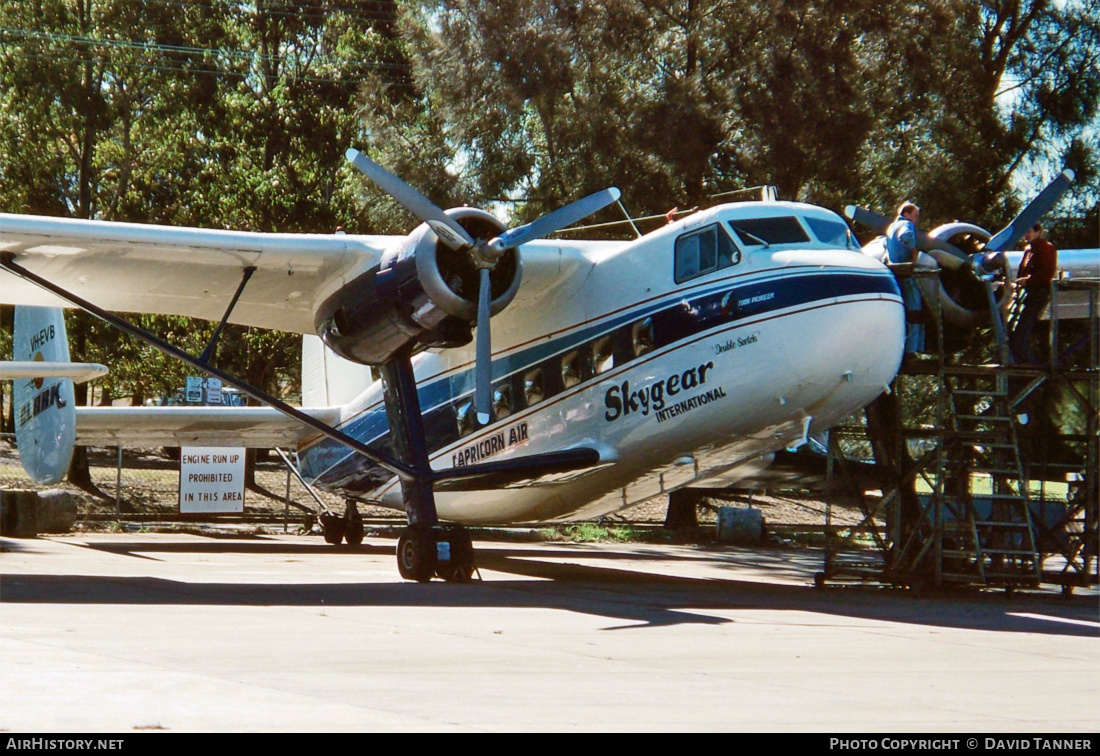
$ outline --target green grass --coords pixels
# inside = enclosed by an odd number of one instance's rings
[[[621,543],[636,542],[646,540],[646,534],[629,525],[606,525],[595,523],[579,523],[579,524],[542,529],[542,532],[547,541],[562,541],[576,543]]]
[[[1029,481],[1029,497],[1036,500],[1040,498],[1040,492],[1047,501],[1065,501],[1068,493],[1068,485],[1063,482],[1046,482],[1045,490],[1041,481]],[[992,477],[977,475],[972,478],[971,486],[973,493],[979,495],[988,495],[992,493]],[[928,494],[932,492],[931,485],[924,479],[918,477],[916,481],[916,491],[920,494]]]

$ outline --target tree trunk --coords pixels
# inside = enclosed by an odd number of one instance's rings
[[[696,492],[688,488],[681,488],[669,494],[669,500],[664,527],[672,529],[693,528],[698,526],[697,509],[696,505],[698,496]]]

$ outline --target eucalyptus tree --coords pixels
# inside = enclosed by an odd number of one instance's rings
[[[356,197],[342,173],[342,155],[359,128],[354,97],[369,75],[399,80],[408,70],[392,38],[393,0],[203,0],[20,0],[0,4],[0,205],[7,211],[89,218],[266,231],[330,231],[355,219]],[[180,387],[188,369],[79,315],[69,320],[75,358],[108,362],[113,372],[99,384],[105,397],[152,398]],[[218,366],[248,377],[263,388],[293,392],[300,354],[299,337],[230,327],[223,339]],[[211,326],[180,318],[141,316],[142,325],[199,351]]]
[[[919,195],[931,220],[967,217],[994,223],[1013,210],[1031,175],[1068,162],[1078,171],[1087,195],[1096,160],[1086,136],[1095,132],[1098,93],[1098,0],[1052,3],[1045,0],[925,0],[921,2],[846,0],[424,0],[407,4],[403,21],[415,85],[402,91],[372,86],[365,94],[366,127],[379,153],[403,157],[415,174],[417,149],[425,151],[423,178],[473,201],[528,196],[535,202],[516,211],[522,218],[542,211],[539,206],[616,182],[635,212],[655,212],[712,201],[712,196],[739,187],[775,182],[783,195],[838,207],[851,201],[882,207]]]
[[[354,216],[354,195],[342,177],[342,154],[359,129],[353,99],[369,74],[403,77],[406,65],[392,39],[393,4],[388,0],[314,2],[286,0],[180,2],[173,0],[37,0],[0,5],[0,202],[5,210],[77,217],[270,231],[331,231]],[[74,341],[94,351],[125,359],[103,383],[107,394],[147,396],[172,390],[181,383],[184,367],[164,365],[144,347],[132,346],[82,318],[72,320]],[[243,371],[268,381],[270,363],[294,363],[299,356],[296,337],[273,339],[253,333],[254,343],[220,353]],[[147,317],[142,322],[162,332],[180,331],[177,321]],[[248,342],[243,330],[231,338]]]

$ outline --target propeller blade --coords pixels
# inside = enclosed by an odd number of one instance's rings
[[[489,244],[500,250],[511,248],[533,240],[543,238],[556,231],[569,226],[618,200],[622,193],[616,188],[612,187],[593,194],[558,209],[530,223],[509,230]]]
[[[427,223],[443,242],[453,249],[460,250],[476,245],[474,239],[452,218],[425,196],[393,174],[352,147],[346,151],[346,157],[354,166],[414,215]]]
[[[877,213],[858,206],[850,205],[845,207],[844,215],[853,221],[858,222],[874,230],[880,234],[885,234],[891,222],[891,220]]]
[[[475,375],[476,409],[478,422],[482,425],[489,424],[492,406],[491,382],[490,291],[491,285],[489,268],[483,266],[480,270],[480,281],[477,326]]]
[[[993,236],[986,246],[987,250],[1001,251],[1011,247],[1022,238],[1024,234],[1050,210],[1072,183],[1076,175],[1071,169],[1065,169],[1049,184],[1003,229]]]
[[[941,267],[951,270],[957,269],[969,261],[969,256],[964,251],[944,240],[937,239],[931,236],[926,232],[917,228],[917,248],[935,258]],[[849,204],[845,209],[844,213],[849,219],[863,224],[871,228],[880,234],[885,235],[892,221],[876,212]]]

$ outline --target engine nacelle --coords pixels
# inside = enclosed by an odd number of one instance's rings
[[[1008,282],[1012,279],[1013,271],[1002,253],[991,253],[982,258],[961,259],[954,253],[936,249],[923,248],[919,266],[938,269],[940,275],[935,278],[918,278],[917,282],[925,302],[937,302],[947,329],[968,333],[989,322],[989,306],[987,293],[978,276],[999,271]],[[992,236],[988,231],[970,223],[956,222],[937,227],[927,234],[936,242],[945,242],[968,256],[977,255]],[[864,252],[879,259],[884,259],[885,249],[884,238],[880,236],[864,247]],[[1008,303],[1008,287],[1001,287],[997,292],[1000,307]],[[972,268],[972,260],[979,260],[979,271]]]
[[[343,358],[359,363],[375,365],[384,363],[410,344],[414,353],[431,347],[447,348],[465,345],[472,340],[472,324],[476,321],[479,277],[468,250],[457,251],[442,243],[427,224],[423,224],[382,257],[378,265],[360,275],[325,300],[315,314],[315,326],[324,343]],[[511,303],[519,287],[522,270],[518,249],[508,249],[491,272],[491,314],[496,315]],[[495,216],[475,208],[457,208],[445,211],[476,239],[493,239],[506,229]]]
[[[999,272],[1007,283],[1013,280],[1013,272],[1003,254],[990,253],[982,257],[977,257],[991,237],[990,232],[970,223],[956,222],[937,227],[928,233],[932,238],[949,243],[970,256],[970,260],[952,270],[941,264],[939,281],[922,281],[921,290],[925,297],[936,297],[942,310],[944,323],[950,327],[967,330],[989,324],[990,319],[988,294],[978,276]],[[1010,301],[1010,287],[1003,286],[995,290],[999,307],[1005,307]],[[977,262],[978,269],[971,267]]]

